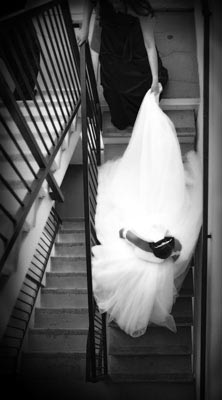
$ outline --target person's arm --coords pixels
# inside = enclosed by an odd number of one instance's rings
[[[77,37],[77,42],[79,46],[86,40],[88,39],[89,29],[90,21],[92,13],[93,8],[94,6],[92,1],[88,0],[84,0],[83,9],[83,19],[81,28],[79,33]]]
[[[159,92],[158,75],[158,62],[154,33],[154,19],[149,16],[140,16],[139,19],[144,40],[144,42],[147,53],[150,66],[152,75],[152,79],[151,92],[154,92],[154,94],[158,94]]]

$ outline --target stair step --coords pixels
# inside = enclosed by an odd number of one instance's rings
[[[66,329],[62,328],[58,329],[52,328],[35,328],[29,330],[29,349],[32,353],[32,351],[45,352],[55,352],[53,353],[61,352],[86,351],[86,347],[88,331],[87,329]]]
[[[75,243],[55,243],[55,255],[62,256],[60,255],[72,256],[76,255],[81,256],[85,256],[85,243],[81,242],[77,242]]]
[[[180,372],[172,373],[163,373],[159,372],[155,373],[144,373],[138,374],[140,373],[134,374],[126,373],[115,373],[111,372],[110,375],[112,381],[115,382],[121,383],[125,383],[129,384],[135,382],[133,383],[157,382],[161,383],[163,382],[167,382],[175,384],[176,383],[188,383],[192,384],[194,380],[192,373],[178,373]],[[153,363],[150,367],[152,368]],[[163,397],[159,399],[162,400]],[[179,395],[178,391],[177,396]],[[156,400],[156,396],[154,399]],[[138,368],[140,368],[139,365]],[[165,394],[164,397],[165,399]],[[163,392],[162,395],[163,396]]]
[[[150,0],[150,3],[154,10],[155,11],[160,10],[164,11],[168,10],[168,11],[177,9],[178,11],[179,9],[182,10],[180,11],[193,9],[193,0],[188,0],[184,1],[178,0]]]
[[[114,355],[144,355],[142,354],[151,355],[176,355],[191,354],[192,350],[191,331],[191,327],[177,327],[177,333],[174,333],[165,328],[159,327],[149,327],[144,335],[137,338],[133,338],[125,333],[117,327],[109,326],[109,354]]]
[[[10,156],[11,157],[13,157],[19,153],[19,152],[17,148],[11,140],[6,136],[2,135],[0,139],[3,146],[5,150]],[[52,143],[49,137],[44,137],[45,145],[44,145],[39,137],[39,136],[35,138],[37,142],[43,155],[46,156],[47,154],[46,146],[50,152],[51,148],[52,150]],[[20,134],[15,134],[16,138],[19,143],[20,147],[25,154],[31,153],[28,146]],[[13,129],[12,127],[12,131],[13,133]],[[58,157],[57,155],[56,160]],[[56,137],[52,138],[55,139],[55,138]]]
[[[35,327],[40,328],[61,328],[68,329],[75,328],[84,329],[88,329],[88,308],[45,308],[41,307],[35,309]]]
[[[41,306],[44,307],[56,307],[54,308],[63,307],[80,307],[80,308],[88,306],[87,289],[61,289],[47,288],[43,288],[41,291]]]
[[[121,131],[122,133],[112,135],[111,133],[108,135],[105,134],[107,133],[104,133],[103,138],[103,142],[105,146],[107,145],[124,144],[128,144],[130,140],[131,135],[130,133],[126,135],[123,134],[123,131]],[[193,145],[194,147],[195,141],[195,135],[191,133],[187,134],[182,133],[182,134],[177,136],[180,146],[187,145]]]
[[[192,298],[187,296],[182,296],[178,297],[175,303],[172,308],[172,314],[175,320],[177,327],[180,326],[189,326],[193,324],[193,315],[192,302]],[[110,327],[116,327],[117,329],[118,325],[113,321],[112,320],[109,324]],[[159,327],[159,326],[152,323],[148,326],[148,329],[152,327],[153,328]]]
[[[49,99],[48,98],[48,102],[46,102],[48,110],[48,111],[47,110],[43,102],[38,101],[38,104],[40,108],[40,112],[41,112],[43,116],[48,118],[48,112],[49,110],[50,115],[54,118],[58,117],[55,115],[57,114],[63,121],[63,115],[64,114],[66,118],[68,115],[68,113],[65,106],[64,107],[64,103],[61,111],[61,108],[57,102],[54,103],[54,108],[52,105]],[[29,106],[32,114],[33,116],[38,117],[40,115],[38,110],[33,101]],[[21,109],[22,113],[26,118],[30,118],[27,110],[24,105],[21,104],[20,107],[20,111]],[[68,104],[68,110],[70,110],[70,106]],[[63,110],[63,114],[62,111],[62,110]]]
[[[118,142],[119,143],[107,143],[105,144],[104,153],[104,159],[105,161],[117,159],[117,158],[121,157],[126,149],[128,143],[128,139],[126,143],[120,143],[120,138]],[[186,153],[191,150],[194,150],[195,146],[194,147],[194,143],[184,143],[180,145],[182,156],[185,156]]]
[[[83,218],[71,218],[67,219],[63,219],[61,229],[60,231],[67,230],[80,229],[84,230],[85,229],[84,220]]]
[[[21,377],[24,376],[26,380],[30,377],[36,379],[34,380],[41,379],[47,380],[54,379],[60,381],[64,379],[81,380],[85,380],[85,370],[86,356],[85,352],[59,352],[55,353],[45,352],[31,352],[27,353],[23,353],[21,364]]]
[[[41,109],[44,119],[42,120],[39,113],[34,105],[31,107],[31,111],[34,117],[36,125],[34,124],[26,109],[22,106],[21,109],[24,113],[25,119],[27,124],[37,139],[39,139],[38,130],[44,138],[48,138],[51,133],[52,138],[56,140],[56,130],[58,134],[62,131],[59,123],[56,119],[55,114],[51,108],[52,113],[50,118],[45,108],[42,107]],[[4,111],[4,118],[9,128],[15,137],[19,140],[23,140],[22,136],[19,129],[13,120],[10,114],[8,114],[6,109],[2,111]],[[0,133],[1,140],[8,137],[7,133],[3,128]],[[63,125],[64,123],[63,117],[60,114],[60,119]],[[38,131],[36,128],[37,125]]]
[[[50,260],[51,260],[51,271],[56,272],[77,272],[86,271],[86,257],[84,256],[52,256]]]
[[[60,230],[58,234],[57,235],[56,241],[59,243],[76,243],[80,242],[84,243],[85,241],[85,231],[83,230],[77,230],[71,229],[69,230]]]
[[[200,103],[200,98],[162,98],[160,102],[160,106],[162,110],[166,111],[167,110],[198,110]]]
[[[5,179],[10,180],[14,180],[18,179],[18,175],[17,174],[9,163],[3,161],[3,160],[1,161],[0,162],[0,169]],[[27,165],[23,160],[18,161],[14,162],[15,166],[17,167],[19,171],[26,180],[31,180],[34,178],[32,173],[28,166]],[[39,169],[39,168],[36,162],[35,161],[31,161],[33,162],[30,162],[32,167],[37,174]]]
[[[23,190],[26,190],[27,192],[27,189],[22,181],[17,176],[17,179],[8,179],[8,181],[7,181],[11,188],[15,191],[21,191],[21,194]],[[32,185],[36,178],[32,177],[34,179],[30,180],[26,180],[27,185],[31,188]],[[0,191],[3,192],[7,191],[6,187],[5,186],[1,181],[0,184]]]
[[[87,286],[87,279],[86,272],[47,272],[46,275],[46,286],[49,288],[86,288]]]
[[[24,171],[29,170],[26,163],[25,163],[21,154],[19,153],[15,153],[10,155],[11,160],[15,163],[17,167],[20,171],[23,175],[24,173]],[[36,162],[33,158],[33,156],[29,151],[24,153],[27,159],[33,168],[36,173],[39,169],[39,168]],[[4,170],[6,174],[6,177],[9,172],[7,172],[7,169],[10,168],[8,162],[6,168],[6,164],[4,156],[1,153],[0,156],[0,161],[2,166],[2,170]],[[58,165],[60,165],[54,160],[50,169],[52,170],[50,171],[55,171],[58,169]]]
[[[59,104],[58,101],[59,98],[59,102],[64,106],[65,104],[69,107],[70,102],[70,98],[71,94],[70,95],[70,90],[67,90],[67,88],[63,90],[63,92],[62,94],[60,90],[58,90],[57,94],[53,91],[55,90],[50,90],[50,92],[52,100],[55,104]],[[47,92],[43,90],[42,91],[43,96],[44,94],[44,99],[46,103],[51,103],[50,97],[49,97]],[[39,94],[37,94],[36,99],[39,105],[43,105],[43,104],[42,100]],[[77,94],[75,88],[74,87],[72,91],[72,92],[74,95],[78,95],[78,91]],[[58,100],[57,98],[58,96]]]
[[[199,97],[191,98],[193,97],[189,98],[184,97],[184,98],[180,97],[170,98],[163,97],[160,102],[160,106],[162,110],[193,110],[197,111],[199,107],[200,103],[200,99]],[[103,97],[103,95],[102,94],[100,99],[101,109],[103,113],[107,111],[109,111],[109,109],[108,105]]]
[[[115,373],[116,378],[119,374],[120,377],[124,376],[129,381],[160,380],[165,379],[163,380],[175,381],[180,380],[185,381],[193,379],[191,365],[191,359],[190,355],[166,355],[168,356],[160,355],[132,355],[116,356],[110,355],[109,357],[110,363],[109,367],[112,379]]]
[[[20,204],[14,196],[14,195],[5,188],[3,188],[3,182],[0,186],[0,192],[1,204],[14,216],[21,206],[20,205]],[[15,192],[21,201],[24,201],[25,198],[28,193],[28,191],[21,182],[17,181],[18,182],[10,182]],[[47,194],[47,189],[45,185],[40,188],[37,199],[38,198],[42,198],[46,196]]]
[[[166,110],[165,112],[172,121],[177,131],[178,137],[183,137],[191,139],[196,135],[194,110]],[[132,127],[121,131],[116,128],[111,122],[110,115],[110,111],[103,112],[103,137],[106,142],[106,138],[111,138],[118,137],[116,138],[125,137],[130,137],[132,133]]]

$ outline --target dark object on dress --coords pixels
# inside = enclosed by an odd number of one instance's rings
[[[111,4],[108,0],[102,0],[100,3],[100,20],[102,30],[101,35],[100,59],[101,69],[101,84],[103,88],[104,97],[110,108],[111,118],[112,123],[119,129],[124,129],[129,126],[133,126],[139,109],[144,96],[151,86],[152,82],[152,75],[141,29],[139,18],[120,12],[116,12]],[[167,69],[163,66],[157,49],[158,61],[158,71],[159,81],[164,88],[168,80],[168,74]]]
[[[135,246],[146,252],[153,252],[153,253],[156,257],[161,259],[165,259],[169,258],[172,254],[174,250],[175,246],[175,241],[174,237],[168,236],[167,236],[160,240],[156,242],[150,242],[146,241],[138,236],[133,232],[129,230],[125,231],[124,229],[120,229],[119,234],[120,238],[123,238]]]

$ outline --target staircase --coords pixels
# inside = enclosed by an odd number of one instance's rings
[[[146,391],[150,395],[149,399],[162,399],[164,393],[164,398],[169,400],[178,399],[195,399],[195,384],[193,370],[193,326],[194,266],[192,262],[172,311],[177,327],[177,334],[172,333],[168,329],[156,326],[149,326],[145,335],[138,338],[132,338],[126,334],[112,321],[108,326],[108,341],[109,371],[112,383],[120,386],[127,399],[134,399],[137,395],[141,399],[146,398]],[[192,105],[183,109],[181,104],[174,107],[167,105],[165,98],[165,112],[171,118],[175,125],[183,156],[196,146],[195,109]],[[104,143],[104,159],[108,160],[122,155],[130,138],[131,130],[119,131],[111,124],[108,110],[104,106],[103,121],[104,133],[103,137]]]
[[[34,324],[33,328],[29,330],[27,348],[23,353],[21,367],[21,377],[35,382],[42,381],[46,383],[52,381],[56,382],[69,380],[69,382],[78,381],[83,381],[85,378],[85,370],[86,348],[88,329],[88,313],[86,273],[84,235],[84,219],[70,219],[64,220],[55,244],[54,253],[51,257],[50,267],[46,275],[46,282],[45,287],[41,289],[39,306],[35,308]]]
[[[53,398],[73,398],[77,392],[66,393],[66,389],[80,387],[79,399],[82,394],[87,392],[87,398],[124,400],[138,399],[160,400],[195,399],[195,380],[193,368],[193,329],[194,267],[192,262],[172,312],[176,322],[177,330],[176,335],[165,328],[152,325],[142,337],[132,338],[124,333],[114,322],[107,325],[108,343],[108,362],[110,379],[106,382],[94,384],[85,383],[86,349],[88,329],[88,313],[84,232],[84,220],[80,218],[64,219],[55,244],[46,273],[45,284],[41,291],[37,306],[34,311],[33,325],[29,329],[21,359],[20,381],[31,388],[38,386],[39,392],[37,398],[47,386],[51,395],[54,388]],[[157,13],[156,38],[161,57],[169,72],[169,84],[160,103],[161,107],[173,121],[175,125],[183,156],[191,149],[195,149],[197,143],[196,118],[199,102],[199,90],[196,57],[193,6],[192,2],[171,1],[163,2],[161,0],[154,3],[159,7]],[[98,85],[103,116],[103,139],[104,149],[103,160],[106,161],[122,155],[129,141],[132,128],[120,132],[111,124],[108,107],[103,97],[101,86]],[[58,173],[59,155],[53,166],[53,173]],[[61,151],[68,150],[70,146],[69,141]],[[72,154],[77,140],[73,143]],[[56,391],[60,387],[62,392]],[[85,387],[89,387],[88,392]]]
[[[119,398],[129,399],[167,399],[171,400],[178,399],[195,399],[195,380],[193,368],[193,321],[194,277],[194,265],[192,260],[189,270],[172,311],[177,327],[177,334],[172,333],[168,329],[152,325],[148,327],[147,332],[139,338],[132,338],[126,334],[113,322],[108,324],[108,342],[109,372],[112,384],[118,388]],[[156,36],[157,46],[164,64],[168,68],[169,76],[169,81],[161,101],[160,106],[173,122],[176,128],[183,158],[190,149],[197,149],[196,117],[199,103],[199,89],[197,69],[193,12],[191,2],[183,3],[184,10],[178,10],[177,5],[181,7],[181,2],[159,2],[152,4],[158,8],[156,15],[157,20],[156,29]],[[103,114],[103,127],[104,161],[114,159],[122,155],[130,139],[132,128],[120,131],[111,124],[109,111],[101,90],[100,95]],[[166,13],[164,7],[169,8]]]
[[[24,179],[27,184],[30,188],[35,180],[33,174],[22,156],[21,151],[22,151],[29,163],[35,174],[38,174],[39,168],[30,150],[8,111],[1,103],[0,105],[0,114],[4,119],[8,129],[13,133],[13,136],[21,150],[20,152],[17,146],[9,136],[5,127],[1,123],[0,137],[0,141],[3,148]],[[40,131],[47,148],[52,152],[52,144],[48,134],[50,134],[53,140],[56,140],[54,125],[59,132],[61,129],[56,118],[55,112],[50,103],[48,96],[43,93],[45,102],[51,114],[50,118],[40,96],[36,95],[36,101],[39,108],[39,112],[33,101],[27,101],[31,114],[35,119],[35,125],[22,101],[17,101],[20,110],[26,121],[28,126],[35,136],[36,141],[44,157],[48,155],[45,147],[38,134],[37,129]],[[60,185],[79,137],[79,131],[77,123],[76,117],[59,150],[51,167],[54,176]],[[6,181],[14,191],[21,201],[23,201],[28,192],[27,188],[21,180],[21,179],[12,167],[7,161],[2,151],[0,154],[0,169]],[[14,217],[18,211],[21,205],[6,187],[0,182],[0,197],[2,206]],[[49,192],[47,182],[44,181],[34,205],[28,215],[22,230],[28,232],[35,225],[36,219],[36,209],[38,209],[37,202],[47,196]],[[52,96],[54,106],[62,124],[66,121],[61,113],[61,104],[63,104],[62,109],[63,113],[67,118],[67,109],[61,96],[59,97],[60,105],[58,105],[58,99]],[[11,227],[11,231],[4,230],[4,226],[7,219],[2,211],[0,211],[1,232],[8,238],[12,232],[13,226]],[[40,118],[40,112],[43,117],[43,119]],[[6,267],[4,273],[8,272]],[[2,255],[0,250],[0,256]]]

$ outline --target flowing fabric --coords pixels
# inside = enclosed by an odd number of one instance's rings
[[[175,128],[172,122],[159,106],[158,98],[148,91],[143,100],[135,123],[130,141],[122,157],[105,163],[99,168],[99,178],[96,217],[96,230],[98,239],[101,244],[93,247],[93,290],[100,311],[105,312],[127,333],[132,336],[139,336],[145,333],[148,324],[152,323],[167,327],[172,331],[176,331],[175,321],[171,313],[172,307],[188,269],[190,260],[200,231],[202,219],[202,177],[201,168],[197,153],[190,151],[183,162]],[[131,229],[147,241],[158,241],[168,234],[175,237],[181,242],[182,248],[179,258],[174,262],[172,257],[165,260],[161,260],[154,257],[143,258],[137,248],[132,246],[118,235],[121,228]]]

